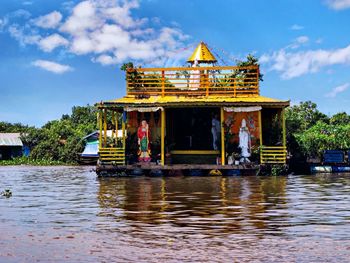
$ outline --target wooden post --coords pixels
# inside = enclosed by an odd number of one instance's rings
[[[112,121],[112,125],[115,120],[114,117],[114,113],[115,113],[113,109],[112,110],[111,115]],[[114,141],[114,136],[115,130],[112,126],[112,141]]]
[[[118,146],[118,111],[116,111],[115,118],[115,124],[116,138],[116,142]]]
[[[220,115],[221,131],[221,164],[224,165],[225,165],[225,141],[224,120],[224,110],[222,106],[220,109]]]
[[[125,134],[125,127],[126,129],[125,125],[124,114],[126,114],[126,112],[124,113],[123,111],[122,122],[122,141],[124,152],[125,150],[125,145],[126,141]]]
[[[104,138],[103,142],[104,141],[103,147],[107,147],[107,110],[105,107],[104,112],[104,117],[103,115],[104,120],[102,121],[104,121],[103,125],[104,131],[103,140]]]
[[[98,113],[99,127],[99,149],[103,148],[102,147],[102,134],[103,120],[102,118],[103,112],[101,108]]]
[[[285,109],[283,108],[281,113],[282,115],[282,124],[283,140],[283,146],[286,147],[286,128],[285,113]]]
[[[260,93],[259,88],[260,90],[259,80],[260,70],[258,65],[257,68],[257,95],[261,94]]]
[[[165,113],[165,109],[162,109],[161,112],[161,165],[164,165],[165,163],[165,129],[166,123],[165,125],[166,118]]]
[[[285,108],[283,108],[281,114],[282,112],[282,124],[283,140],[283,147],[285,147],[286,147],[286,127],[285,112]],[[287,150],[288,149],[284,148],[284,151],[287,155]],[[286,162],[286,155],[285,155],[284,161],[285,164]]]
[[[258,111],[258,116],[259,128],[259,132],[260,148],[260,163],[263,163],[262,152],[263,145],[262,132],[262,122],[261,113],[262,109]]]
[[[166,96],[165,95],[165,73],[163,69],[162,72],[162,92],[161,90],[162,94],[162,97]]]

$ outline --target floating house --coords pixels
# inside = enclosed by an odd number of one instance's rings
[[[286,164],[286,137],[284,111],[290,102],[261,96],[259,84],[260,74],[259,65],[254,64],[247,66],[216,66],[217,59],[202,41],[188,60],[189,67],[157,68],[136,68],[130,65],[126,70],[126,96],[113,100],[97,103],[99,111],[98,117],[100,130],[99,135],[99,159],[96,173],[136,174],[141,173],[170,174],[184,173],[195,174],[231,174],[252,173],[265,164]],[[118,128],[122,130],[121,138],[117,136]],[[107,130],[112,130],[111,138],[107,136]]]
[[[0,133],[0,160],[9,160],[16,157],[25,156],[29,156],[29,148],[23,144],[20,133]]]

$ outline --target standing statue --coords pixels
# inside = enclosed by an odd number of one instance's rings
[[[219,144],[219,140],[221,133],[221,127],[219,119],[218,121],[218,116],[219,115],[215,114],[212,119],[212,126],[211,130],[213,138],[213,148],[214,150],[218,150],[219,149],[218,144]]]
[[[144,162],[150,162],[151,160],[150,153],[151,155],[150,146],[150,137],[149,126],[146,120],[142,120],[140,127],[139,126],[137,134],[138,136],[139,153],[138,151],[139,159],[139,161]]]
[[[246,120],[244,119],[242,119],[241,125],[239,133],[239,148],[241,148],[241,157],[240,162],[249,162],[251,161],[247,158],[251,156],[250,152],[251,144],[251,139],[249,131],[247,127],[246,126]]]

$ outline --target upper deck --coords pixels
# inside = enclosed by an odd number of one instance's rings
[[[130,68],[126,70],[127,95],[135,95],[136,97],[163,96],[208,96],[238,97],[255,97],[259,96],[259,65],[254,65],[245,67],[235,66],[189,67],[159,68]]]

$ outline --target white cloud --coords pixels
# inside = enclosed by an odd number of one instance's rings
[[[145,62],[160,63],[174,63],[181,58],[185,59],[187,52],[174,53],[173,51],[183,48],[188,38],[175,23],[169,26],[163,26],[159,24],[155,28],[151,26],[156,19],[159,23],[161,21],[156,18],[143,18],[132,16],[132,10],[139,7],[139,2],[134,0],[126,0],[122,1],[110,0],[86,0],[72,6],[73,2],[66,2],[65,6],[69,8],[67,17],[63,18],[60,12],[55,11],[35,19],[31,19],[27,26],[14,25],[11,35],[19,41],[22,45],[29,44],[36,45],[42,50],[49,53],[59,47],[64,47],[67,51],[76,55],[90,55],[92,61],[105,65],[121,63],[130,60],[140,64]],[[33,25],[41,27],[40,30]],[[47,33],[44,29],[50,29]],[[43,37],[45,33],[49,36]]]
[[[297,38],[296,37],[296,42],[300,44],[303,44],[308,42],[309,40],[310,39],[306,36],[301,36]]]
[[[33,21],[36,26],[44,28],[56,28],[59,24],[62,18],[62,14],[60,12],[54,11],[46,15],[42,16],[39,17],[34,20]]]
[[[350,84],[349,83],[345,83],[345,84],[338,86],[332,89],[330,93],[325,94],[325,97],[334,98],[340,93],[341,93],[347,90],[348,89]]]
[[[55,62],[44,60],[35,60],[37,61],[33,61],[32,64],[33,65],[42,69],[52,72],[56,74],[62,74],[66,72],[74,70],[73,69],[73,68],[67,65],[60,64]]]
[[[295,49],[299,48],[299,47],[304,45],[309,42],[309,37],[305,36],[300,36],[293,40],[293,41],[289,46],[288,44],[287,48]]]
[[[300,30],[304,29],[304,27],[300,25],[296,24],[293,25],[289,28],[292,30]]]
[[[115,64],[119,61],[116,58],[108,55],[101,55],[91,61],[96,62],[97,62],[103,65],[110,65]]]
[[[28,44],[36,44],[39,42],[40,38],[40,36],[33,33],[29,34],[24,33],[24,29],[20,27],[16,24],[9,26],[8,31],[10,35],[18,41],[21,46],[24,46]]]
[[[50,52],[56,48],[60,46],[66,46],[70,43],[65,38],[60,35],[56,33],[42,39],[38,42],[39,47],[44,51],[46,52]]]
[[[326,3],[331,9],[337,10],[341,10],[345,9],[350,8],[350,0],[327,0]]]
[[[265,54],[262,56],[260,61],[268,66],[269,70],[273,70],[281,73],[281,77],[284,79],[289,79],[303,75],[309,73],[313,73],[318,71],[322,68],[333,65],[340,64],[350,64],[350,44],[348,47],[331,50],[326,50],[322,49],[294,52],[290,52],[286,49],[282,49],[271,54]]]

